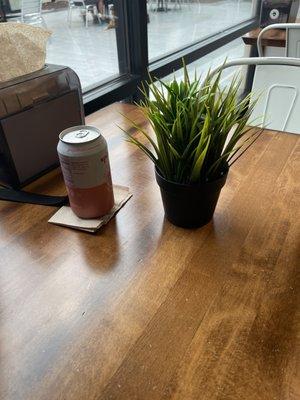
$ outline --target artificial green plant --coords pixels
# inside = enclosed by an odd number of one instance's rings
[[[175,77],[170,83],[166,83],[161,80],[153,81],[150,76],[149,82],[144,84],[141,90],[145,99],[139,106],[149,121],[153,129],[154,137],[133,121],[129,119],[132,124],[144,137],[146,141],[126,132],[129,141],[139,147],[153,162],[159,173],[166,179],[174,182],[186,184],[195,184],[214,180],[226,173],[228,169],[258,136],[260,132],[248,126],[255,101],[251,101],[251,94],[240,100],[238,94],[242,81],[236,75],[229,85],[222,88],[220,82],[222,71],[214,75],[209,72],[203,82],[196,75],[192,81],[184,64],[184,79],[179,82]]]

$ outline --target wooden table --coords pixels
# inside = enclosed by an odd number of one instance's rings
[[[283,47],[285,47],[286,41],[286,30],[278,29],[271,29],[264,34],[262,40],[262,46]],[[256,46],[257,39],[262,29],[261,28],[257,28],[257,29],[251,31],[245,34],[242,38],[245,44],[248,45]]]
[[[284,29],[272,29],[265,32],[262,39],[262,46],[271,47],[285,47],[286,43],[286,30]],[[257,28],[242,36],[243,41],[247,45],[256,46],[257,40],[258,37],[262,29],[263,28]],[[296,19],[295,23],[299,23],[300,19]]]
[[[187,400],[271,400],[299,399],[300,389],[298,380],[296,342],[299,337],[299,201],[299,165],[300,145],[299,136],[266,131],[249,151],[233,167],[221,195],[213,222],[198,230],[186,230],[178,228],[165,221],[158,188],[155,182],[152,165],[138,150],[125,141],[116,125],[129,126],[119,112],[125,113],[148,129],[144,119],[134,106],[117,104],[88,117],[87,122],[100,128],[108,139],[114,182],[130,186],[134,197],[105,228],[95,235],[47,224],[49,218],[55,210],[47,207],[6,203],[0,204],[1,268],[0,292],[1,306],[1,400],[88,400],[92,399]],[[59,171],[54,171],[30,186],[32,190],[50,194],[64,194],[64,188]]]

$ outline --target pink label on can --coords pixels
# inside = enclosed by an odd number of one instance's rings
[[[79,188],[84,189],[93,187],[98,186],[104,183],[108,183],[111,184],[111,180],[109,162],[108,156],[106,151],[102,152],[102,154],[97,153],[86,157],[67,157],[61,154],[59,154],[60,161],[65,183],[68,187]]]

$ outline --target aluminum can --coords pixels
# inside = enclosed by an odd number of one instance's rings
[[[61,132],[59,136],[59,141],[57,149],[63,175],[69,198],[71,208],[76,215],[81,218],[98,218],[108,213],[114,205],[114,200],[107,144],[105,139],[97,128],[83,125],[69,128]]]

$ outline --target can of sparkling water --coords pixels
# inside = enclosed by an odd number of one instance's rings
[[[97,128],[90,126],[86,126],[82,125],[69,128],[61,132],[59,136],[59,141],[57,149],[63,175],[69,198],[71,208],[76,215],[81,218],[98,218],[108,213],[114,205],[114,199],[107,146],[106,140]]]

